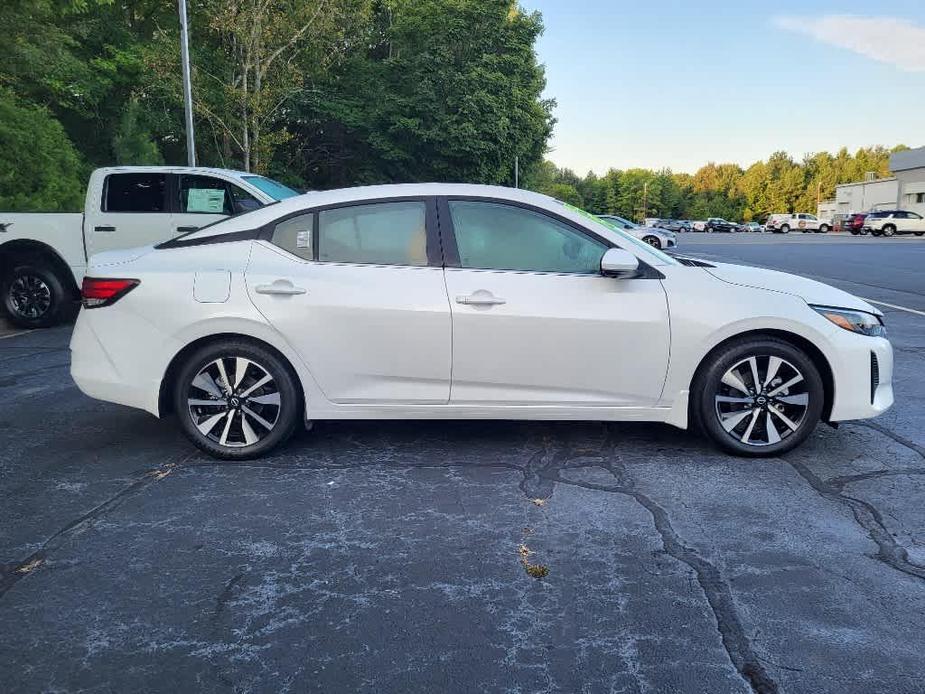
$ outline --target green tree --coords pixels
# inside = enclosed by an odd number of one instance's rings
[[[157,144],[153,139],[150,130],[146,125],[143,118],[143,113],[138,101],[133,99],[127,103],[113,139],[113,150],[116,164],[139,165],[160,165],[165,162]]]
[[[79,156],[60,124],[43,108],[23,104],[6,89],[0,89],[0,210],[15,211],[80,211],[84,194],[83,169]]]

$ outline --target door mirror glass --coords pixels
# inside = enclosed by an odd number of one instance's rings
[[[628,278],[636,275],[639,270],[639,261],[634,255],[625,250],[618,248],[611,248],[606,251],[601,259],[601,274],[610,277],[617,277]]]

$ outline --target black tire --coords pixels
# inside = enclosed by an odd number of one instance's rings
[[[857,235],[862,232],[856,229],[851,229],[850,232],[853,235]]]
[[[780,227],[780,232],[784,234],[788,234],[791,230],[789,225],[785,224]]]
[[[184,433],[196,446],[213,457],[229,460],[241,460],[259,457],[286,442],[291,436],[302,418],[303,402],[296,375],[289,364],[270,349],[246,340],[233,339],[207,345],[193,353],[182,366],[173,385],[174,410]],[[221,360],[229,380],[235,381],[238,356],[252,363],[244,369],[244,375],[230,396],[226,391],[210,396],[207,390],[192,384],[199,374]],[[224,416],[204,432],[199,428],[219,414],[230,412],[231,425],[219,436],[217,432],[227,420]],[[273,380],[251,393],[246,392],[266,374]],[[254,398],[270,398],[278,392],[278,404],[259,404]],[[214,399],[215,405],[195,406],[190,403],[190,398],[198,398],[198,402]],[[246,425],[250,434],[261,437],[256,442],[247,443]],[[224,391],[224,385],[220,378],[214,378],[212,385]],[[273,426],[269,429],[256,423],[262,419]]]
[[[887,237],[893,236],[896,232],[896,228],[893,224],[889,224],[884,226],[882,230],[882,234]]]
[[[825,224],[821,224],[819,228],[819,233],[828,233],[830,229],[829,225]]]
[[[657,236],[648,235],[643,238],[644,242],[657,249],[661,249],[661,243]]]
[[[925,235],[925,232],[914,232],[915,236],[921,236]]]
[[[770,337],[755,337],[732,341],[707,357],[695,379],[691,394],[691,408],[692,424],[722,449],[732,454],[749,457],[764,457],[781,455],[801,444],[813,431],[821,416],[824,404],[824,386],[818,371],[811,359],[801,350],[781,339]],[[769,370],[772,356],[782,360],[770,385],[765,387],[747,404],[727,404],[718,402],[717,397],[730,397],[722,391],[739,392],[723,382],[724,376],[738,364],[746,364],[749,357],[756,357],[760,386]],[[804,379],[778,394],[771,396],[780,385],[778,378],[788,380],[797,371]],[[798,421],[789,420],[798,427],[793,431],[778,414],[770,411],[772,407],[778,408],[785,417],[796,417],[796,411],[801,412]],[[731,432],[726,430],[720,420],[723,415],[728,424],[744,412],[749,412],[743,419],[738,419]],[[785,404],[776,398],[802,398],[805,392],[807,404]],[[743,373],[740,383],[751,389],[753,380],[748,367]],[[767,441],[752,443],[750,433],[755,434],[757,440],[763,434]],[[749,443],[742,443],[743,435],[749,436]],[[742,409],[721,412],[725,407]],[[742,400],[750,397],[742,392]],[[774,434],[780,439],[774,443]],[[791,394],[790,389],[801,391]]]
[[[51,327],[60,321],[72,299],[63,282],[53,269],[40,263],[17,265],[5,276],[0,284],[0,291],[2,310],[12,324],[21,328],[30,329]]]

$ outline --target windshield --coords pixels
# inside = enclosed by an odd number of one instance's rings
[[[618,235],[624,248],[630,248],[639,253],[650,262],[654,259],[658,264],[667,265],[679,265],[680,263],[670,256],[658,250],[641,240],[636,238],[617,226],[615,222],[604,219],[572,205],[561,201],[557,201],[570,211],[600,225],[604,225],[607,229]]]
[[[242,179],[271,197],[277,201],[296,196],[301,193],[271,179],[260,176],[243,176]]]

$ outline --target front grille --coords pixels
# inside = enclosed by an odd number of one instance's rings
[[[871,381],[870,379],[871,388],[870,392],[871,404],[873,404],[878,386],[880,382],[879,363],[875,353],[871,352],[870,358],[871,366]]]

